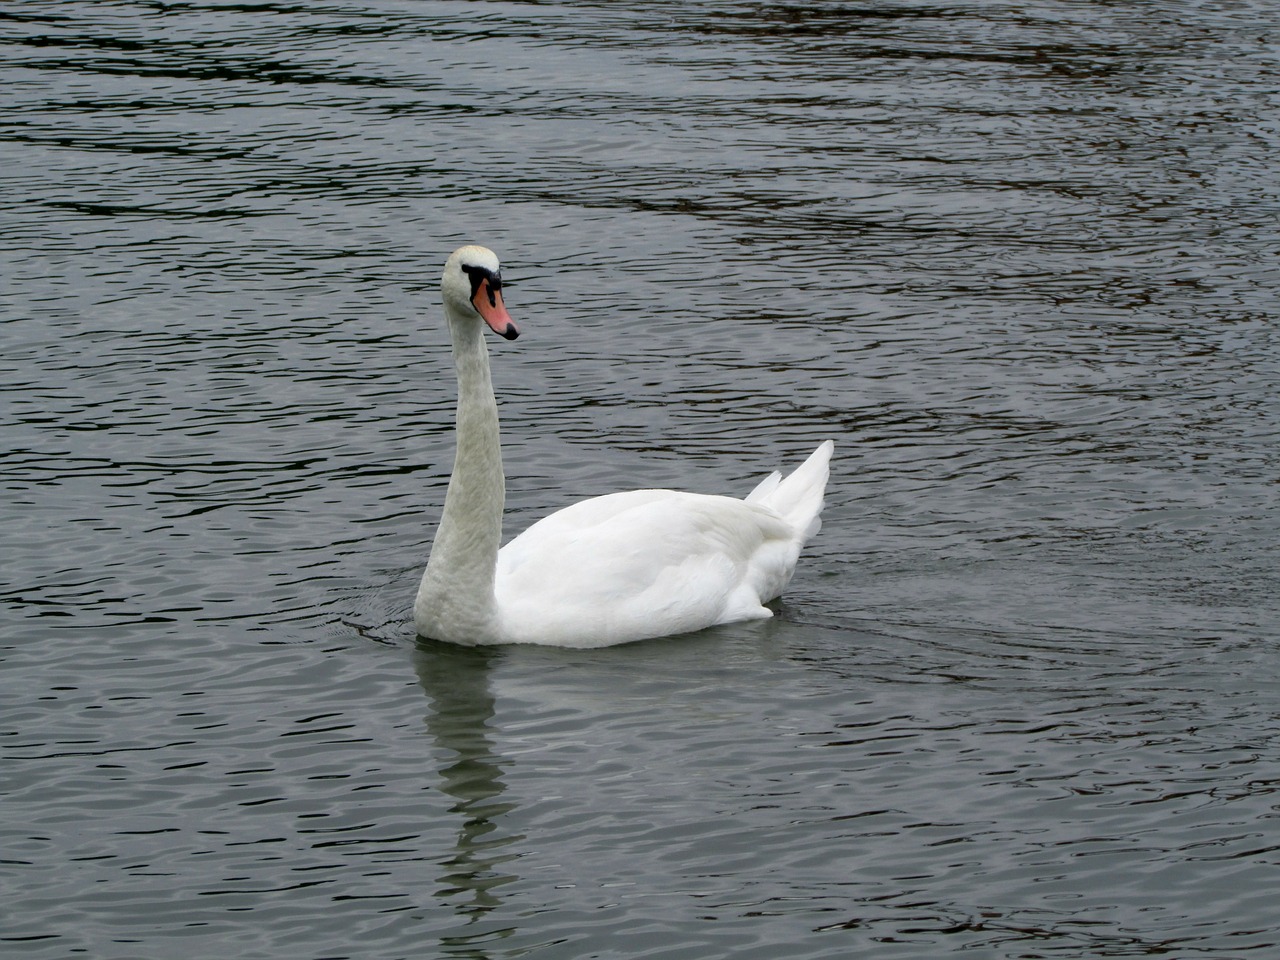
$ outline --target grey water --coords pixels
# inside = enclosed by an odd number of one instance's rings
[[[10,0],[0,4],[0,416],[3,423],[0,576],[0,955],[25,958],[884,958],[1275,957],[1280,949],[1280,409],[1280,202],[1280,11],[1266,0],[899,2],[426,2],[422,0]],[[774,619],[609,649],[455,648],[415,638],[409,611],[452,463],[453,381],[435,282],[448,251],[471,240],[498,250],[520,341],[490,343],[505,438],[509,536],[547,511],[589,495],[654,485],[741,495],[830,436],[838,446],[823,524]]]

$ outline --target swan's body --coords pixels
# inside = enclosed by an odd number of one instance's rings
[[[724,623],[772,616],[765,604],[781,595],[792,575],[802,546],[817,530],[833,444],[826,440],[791,476],[769,475],[745,500],[664,490],[636,490],[583,500],[542,519],[499,550],[504,491],[496,402],[491,384],[483,323],[511,340],[519,334],[501,302],[499,264],[493,252],[475,246],[458,249],[447,262],[441,285],[458,377],[457,453],[440,524],[414,607],[416,628],[424,637],[466,644],[527,643],[588,648],[686,632]]]

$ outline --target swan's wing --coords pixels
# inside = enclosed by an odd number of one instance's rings
[[[657,490],[638,490],[582,501],[541,520],[504,547],[498,557],[495,590],[504,633],[515,639],[571,645],[597,645],[682,632],[728,621],[770,615],[762,603],[778,595],[791,576],[800,547],[794,530],[769,507],[730,498]]]
[[[744,499],[749,502],[758,502],[763,500],[775,491],[782,481],[782,475],[780,471],[774,471],[759,482],[753,490]]]

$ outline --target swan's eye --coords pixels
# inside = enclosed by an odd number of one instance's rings
[[[501,289],[502,285],[500,272],[492,271],[485,267],[466,264],[460,264],[461,269],[467,274],[471,287],[471,295],[470,299],[474,302],[482,284],[488,281],[486,289],[487,297],[491,306],[496,305],[496,295]]]

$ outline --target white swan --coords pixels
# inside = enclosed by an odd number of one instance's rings
[[[772,616],[764,604],[780,595],[792,576],[802,546],[818,529],[833,442],[828,439],[785,480],[775,471],[744,499],[660,490],[637,490],[587,499],[543,518],[499,550],[505,491],[496,400],[493,393],[483,324],[509,340],[519,334],[502,301],[499,258],[485,247],[463,246],[447,259],[441,286],[458,381],[456,457],[438,530],[414,605],[415,625],[422,636],[462,644],[530,643],[570,647],[596,647],[692,631],[718,624]]]

